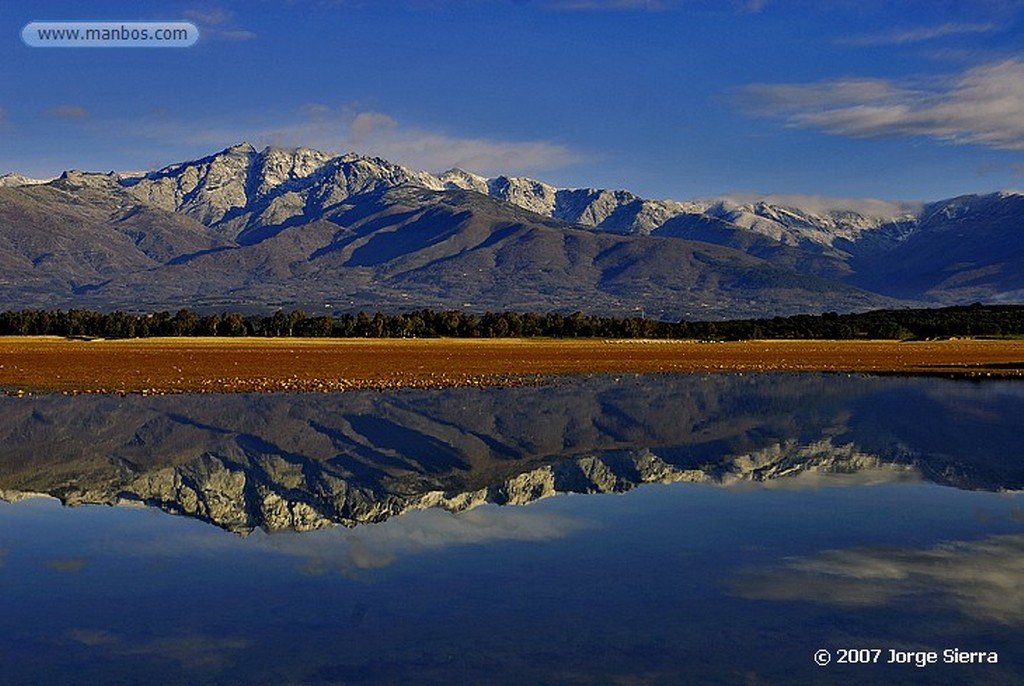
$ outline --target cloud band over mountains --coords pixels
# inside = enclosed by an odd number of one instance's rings
[[[1015,58],[974,67],[960,74],[917,85],[910,85],[882,79],[846,78],[809,83],[761,83],[748,85],[741,90],[740,104],[755,115],[782,118],[789,127],[817,129],[831,134],[857,138],[881,138],[923,136],[957,144],[972,144],[999,149],[1024,150],[1024,58]]]

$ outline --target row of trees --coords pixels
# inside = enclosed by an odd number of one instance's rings
[[[699,332],[697,337],[733,340],[761,338],[772,339],[788,338],[797,339],[925,339],[976,336],[1024,336],[1024,306],[1016,305],[999,306],[975,304],[974,305],[924,309],[884,310],[842,315],[832,312],[816,315],[802,315],[761,319],[698,323],[689,325],[690,332]]]
[[[365,337],[550,337],[673,338],[716,340],[734,340],[767,338],[828,339],[921,339],[957,336],[1001,336],[1024,335],[1024,306],[972,306],[907,310],[884,310],[855,314],[830,313],[747,320],[665,322],[641,318],[616,318],[591,316],[578,312],[569,315],[509,312],[477,314],[454,311],[435,311],[427,309],[396,315],[359,313],[355,314],[308,316],[302,310],[278,311],[270,315],[244,315],[237,313],[201,314],[185,309],[172,313],[131,314],[119,311],[104,313],[78,309],[6,311],[0,314],[0,335],[47,335],[122,338],[162,336]]]

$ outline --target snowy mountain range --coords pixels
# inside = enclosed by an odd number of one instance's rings
[[[929,204],[791,197],[721,198],[687,201],[643,199],[626,190],[560,189],[532,179],[506,176],[487,178],[457,169],[436,175],[353,153],[335,156],[309,149],[254,148],[245,142],[209,156],[144,173],[103,174],[68,171],[55,180],[28,179],[11,173],[0,179],[0,296],[13,306],[170,307],[176,306],[261,308],[283,306],[356,308],[435,307],[584,310],[618,315],[638,311],[663,317],[719,316],[863,309],[923,302],[1024,301],[1024,194],[969,195]]]

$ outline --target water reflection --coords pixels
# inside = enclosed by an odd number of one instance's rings
[[[1024,466],[1016,457],[1020,438],[1016,423],[1024,408],[1024,393],[1014,382],[973,383],[936,380],[817,375],[668,375],[623,377],[599,376],[541,387],[321,395],[3,398],[0,402],[0,499],[16,500],[33,493],[52,495],[69,505],[137,502],[207,521],[230,531],[301,530],[379,522],[406,511],[434,507],[460,512],[486,503],[523,504],[561,492],[623,492],[645,482],[686,482],[792,488],[926,481],[968,489],[1015,490],[1024,482]]]
[[[764,375],[601,378],[537,388],[469,389],[328,395],[269,395],[4,398],[0,406],[0,497],[11,501],[32,493],[51,495],[70,505],[135,501],[205,520],[232,531],[247,532],[255,528],[308,530],[336,523],[356,525],[427,507],[465,510],[483,503],[523,504],[561,492],[620,492],[640,483],[682,481],[736,484],[751,482],[792,487],[925,480],[967,488],[1004,489],[1021,487],[1024,468],[1014,457],[1020,441],[1015,421],[1024,409],[1024,395],[1013,382],[980,384],[858,377]]]
[[[0,683],[301,684],[859,684],[1024,684],[1024,499],[1019,417],[1024,416],[1024,386],[1017,383],[810,375],[580,378],[539,388],[265,396],[14,398],[0,400],[0,487],[7,502],[0,507]],[[819,665],[811,658],[821,648],[997,651],[997,665]]]

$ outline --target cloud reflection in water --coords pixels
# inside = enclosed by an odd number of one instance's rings
[[[589,525],[585,521],[548,513],[485,506],[471,511],[456,513],[436,509],[408,513],[378,525],[351,530],[336,528],[310,534],[286,534],[261,536],[261,543],[274,551],[304,559],[305,570],[310,573],[326,573],[334,571],[348,575],[359,571],[386,567],[403,557],[456,546],[484,544],[506,541],[548,541],[560,539]]]
[[[999,535],[972,541],[953,541],[924,549],[867,547],[825,551],[809,556],[791,558],[780,568],[746,570],[732,579],[731,585],[735,594],[751,599],[803,601],[851,607],[879,606],[912,596],[927,596],[930,602],[945,604],[975,619],[1007,625],[1024,625],[1024,535]]]

